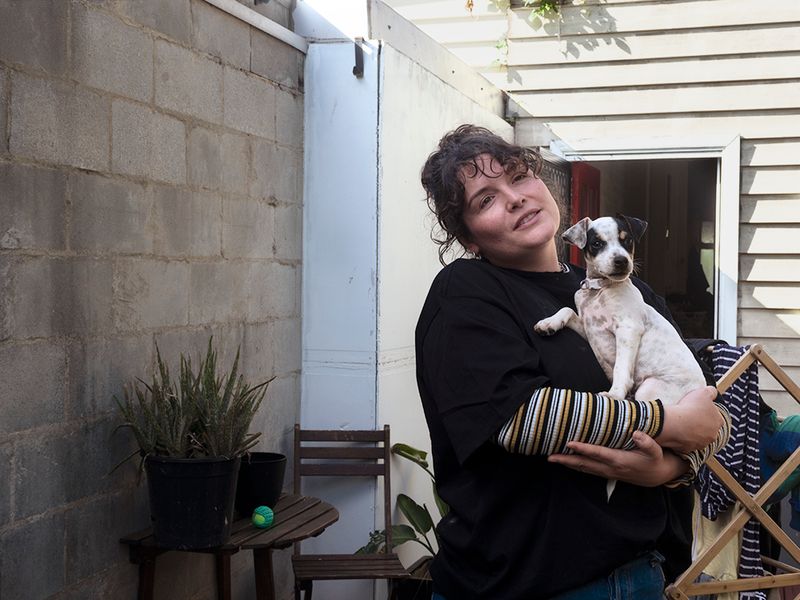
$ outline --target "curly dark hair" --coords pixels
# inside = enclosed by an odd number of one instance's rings
[[[436,217],[439,231],[434,230],[430,237],[438,246],[439,261],[446,265],[445,255],[457,241],[462,242],[469,239],[469,232],[464,221],[465,188],[462,176],[462,169],[469,178],[479,173],[492,177],[479,167],[477,157],[482,154],[488,154],[501,164],[506,173],[523,168],[531,170],[536,177],[540,175],[542,164],[540,155],[533,149],[511,144],[486,128],[465,123],[442,137],[436,150],[427,158],[421,173],[421,182],[426,193],[428,206]]]

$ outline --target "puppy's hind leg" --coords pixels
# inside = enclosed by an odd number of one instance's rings
[[[548,336],[553,335],[565,327],[567,327],[575,331],[584,338],[586,337],[582,322],[578,315],[570,307],[564,307],[550,317],[541,320],[534,325],[534,329],[539,335]]]

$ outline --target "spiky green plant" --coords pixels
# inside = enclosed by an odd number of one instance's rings
[[[233,458],[241,455],[257,443],[261,432],[247,432],[273,378],[254,386],[248,384],[238,370],[239,349],[230,372],[217,376],[217,355],[210,337],[206,354],[200,361],[196,375],[189,358],[180,355],[180,373],[177,386],[171,379],[168,366],[163,360],[156,344],[157,370],[150,384],[138,378],[124,387],[124,402],[113,396],[124,421],[116,429],[128,428],[132,432],[140,448],[121,462],[140,455],[140,470],[147,456],[154,455],[182,458],[209,457]]]

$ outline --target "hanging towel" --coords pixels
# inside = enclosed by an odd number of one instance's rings
[[[720,399],[731,415],[732,429],[729,442],[716,454],[716,458],[742,486],[752,496],[758,491],[760,484],[759,447],[759,396],[757,364],[754,362],[733,384]],[[719,514],[732,506],[736,499],[707,467],[703,466],[699,471],[694,486],[700,496],[702,515],[713,521]],[[754,519],[750,519],[743,529],[738,574],[741,578],[764,576],[760,553],[759,523]],[[721,344],[715,346],[712,352],[712,366],[715,379],[719,380],[746,351],[748,347],[737,347]],[[767,595],[763,592],[740,592],[741,600],[764,600]]]

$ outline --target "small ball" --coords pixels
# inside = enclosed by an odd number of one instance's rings
[[[272,509],[266,506],[259,506],[254,511],[251,518],[251,521],[254,526],[258,528],[268,528],[273,524],[274,514]]]

